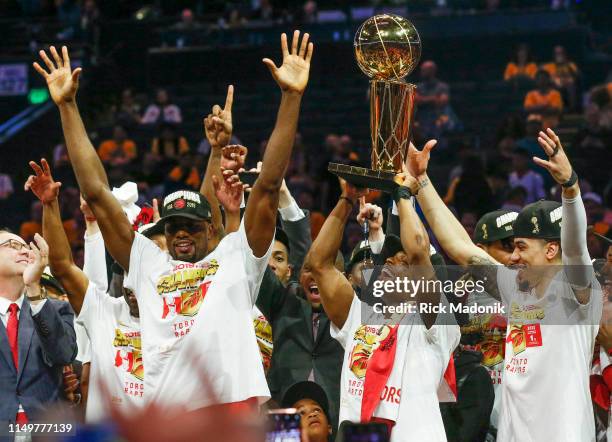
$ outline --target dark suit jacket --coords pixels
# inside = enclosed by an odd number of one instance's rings
[[[19,370],[15,369],[5,327],[0,323],[0,422],[15,421],[19,403],[21,403],[30,421],[41,415],[48,404],[56,401],[63,390],[62,370],[64,365],[72,363],[77,353],[76,337],[73,325],[74,315],[69,303],[50,299],[46,300],[45,304],[37,315],[32,316],[29,302],[25,298],[19,316],[18,340],[19,356],[18,360]]]
[[[307,380],[311,371],[314,370],[315,379],[325,390],[330,403],[330,411],[333,427],[337,428],[340,378],[344,349],[329,334],[330,321],[323,311],[320,316],[317,336],[313,338],[312,323],[312,308],[297,281],[303,260],[311,244],[309,217],[307,212],[306,217],[299,221],[293,222],[282,221],[282,225],[290,241],[290,261],[294,269],[294,279],[285,288],[270,268],[266,269],[256,304],[270,323],[272,328],[274,346],[270,370],[267,377],[273,399],[279,403],[286,390],[296,382]]]
[[[273,272],[268,268],[265,273],[258,300],[256,304],[272,325],[274,347],[270,369],[268,373],[268,382],[273,399],[280,403],[285,391],[296,382],[307,380],[312,369],[316,382],[324,388],[330,403],[330,411],[333,427],[337,429],[340,379],[344,350],[340,344],[330,336],[330,321],[323,310],[320,316],[317,336],[313,338],[312,317],[312,306],[303,296],[301,287],[296,282],[291,282],[288,287],[284,287]]]

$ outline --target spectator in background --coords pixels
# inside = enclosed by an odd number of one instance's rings
[[[34,201],[30,207],[30,220],[23,222],[20,227],[19,232],[19,236],[28,244],[34,240],[35,234],[42,234],[42,204],[38,201]]]
[[[452,181],[444,198],[444,202],[449,205],[453,205],[457,211],[459,216],[466,212],[472,212],[476,214],[476,221],[485,213],[492,210],[493,196],[484,172],[483,161],[476,155],[473,154],[465,156],[462,162],[462,173]]]
[[[259,0],[259,6],[254,9],[251,15],[251,19],[255,20],[266,21],[271,21],[275,19],[276,15],[274,8],[270,0]]]
[[[98,148],[98,154],[102,162],[110,166],[121,166],[130,163],[137,155],[137,150],[135,142],[127,137],[127,133],[124,127],[120,125],[115,125],[113,129],[113,138],[102,142]]]
[[[281,406],[285,408],[295,408],[301,417],[301,431],[306,434],[308,442],[329,442],[332,438],[332,429],[329,411],[329,401],[325,392],[321,386],[314,382],[310,381],[303,381],[295,384],[288,389],[284,395],[282,401]]]
[[[137,184],[139,193],[147,196],[146,200],[152,200],[153,197],[162,197],[164,194],[163,187],[164,175],[160,167],[160,159],[154,154],[150,152],[146,152],[143,157],[141,165],[135,172],[134,180]]]
[[[418,85],[415,100],[418,109],[415,116],[421,137],[425,139],[438,139],[437,149],[440,150],[446,147],[446,141],[442,136],[445,132],[453,130],[459,123],[454,113],[450,107],[450,89],[448,85],[437,78],[437,66],[435,62],[430,60],[426,60],[421,64],[420,71],[420,75],[422,80]]]
[[[197,148],[197,153],[203,155],[208,156],[210,152],[210,144],[208,140],[204,137],[199,144]],[[240,139],[233,134],[232,134],[231,138],[229,142],[230,145],[234,144],[241,145],[242,143]],[[261,159],[264,156],[260,156]]]
[[[536,114],[541,116],[544,128],[554,128],[558,125],[560,116],[563,109],[563,105],[562,98],[559,92],[552,87],[550,75],[546,70],[539,70],[536,74],[536,89],[529,91],[526,95],[524,101],[524,110],[529,114]]]
[[[526,150],[529,153],[530,157],[537,157],[546,161],[547,157],[539,145],[537,139],[540,131],[544,130],[541,116],[536,114],[530,114],[527,119],[525,136],[516,142],[516,147]],[[555,184],[547,170],[535,164],[533,161],[529,161],[529,168],[540,175],[543,179],[545,188],[549,188]]]
[[[6,200],[14,193],[14,189],[12,180],[10,175],[4,174],[0,174],[0,200]]]
[[[193,10],[186,8],[181,11],[181,17],[180,21],[169,28],[168,38],[163,39],[173,46],[179,47],[190,46],[200,43],[199,39],[200,35],[195,31],[202,30],[202,25],[195,20]]]
[[[505,200],[501,206],[502,210],[508,210],[513,211],[520,212],[526,204],[527,196],[527,192],[523,186],[519,185],[518,186],[511,188],[507,193]]]
[[[159,135],[152,140],[151,149],[152,153],[163,160],[174,160],[178,159],[179,155],[189,152],[189,145],[185,137],[177,133],[177,128],[172,124],[163,124],[160,128]]]
[[[565,48],[559,45],[554,47],[554,61],[544,65],[543,69],[549,73],[553,83],[563,94],[570,110],[575,110],[577,103],[577,89],[576,85],[579,75],[579,71],[575,63],[569,60]]]
[[[520,44],[511,60],[507,65],[504,74],[504,81],[525,79],[530,80],[534,80],[537,70],[537,66],[533,61],[529,48],[526,44]]]
[[[66,147],[64,143],[60,142],[53,148],[53,164],[57,181],[61,182],[64,187],[77,187],[76,179],[72,170]]]
[[[317,22],[318,18],[318,7],[317,3],[313,0],[307,0],[303,5],[297,18],[297,21],[304,24],[312,24]]]
[[[594,192],[586,192],[582,195],[582,199],[585,206],[585,210],[587,215],[587,225],[593,225],[599,222],[603,222],[606,217],[606,210],[604,206],[602,197],[598,194]]]
[[[131,88],[127,88],[122,91],[120,102],[115,111],[115,121],[116,123],[126,127],[132,127],[141,123],[140,111],[141,113],[141,106],[136,101],[133,96],[133,92]]]
[[[526,204],[530,204],[546,197],[546,193],[544,187],[544,181],[541,175],[538,174],[529,168],[532,156],[528,151],[523,148],[516,148],[513,160],[513,170],[509,177],[509,185],[513,188],[519,186],[523,187],[527,191]]]
[[[180,108],[176,105],[171,103],[168,93],[165,89],[158,89],[156,93],[156,98],[155,103],[149,105],[146,109],[141,121],[142,124],[154,124],[169,123],[180,124],[182,121],[182,116]]]
[[[180,154],[178,160],[178,164],[170,172],[167,178],[167,182],[165,186],[165,193],[168,194],[177,190],[189,188],[196,190],[200,188],[201,181],[199,172],[193,165],[193,158],[190,152],[188,151]]]

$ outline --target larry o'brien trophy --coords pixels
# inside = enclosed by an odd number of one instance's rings
[[[414,99],[416,88],[414,84],[407,83],[402,79],[412,72],[418,63],[421,52],[421,44],[419,35],[413,24],[401,16],[390,14],[382,14],[371,17],[360,26],[354,38],[355,55],[360,68],[370,79],[370,122],[372,149],[371,169],[336,163],[330,163],[328,167],[329,171],[358,187],[377,189],[390,192],[398,185],[393,182],[394,175],[401,172],[411,135],[411,124],[414,111]]]

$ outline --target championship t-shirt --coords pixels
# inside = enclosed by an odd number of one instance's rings
[[[402,321],[397,333],[397,345],[393,368],[386,385],[381,392],[381,399],[372,416],[395,421],[391,436],[391,442],[410,441],[447,441],[440,411],[437,392],[454,349],[459,343],[460,334],[458,325],[441,325],[441,316],[429,330],[422,323],[419,316],[416,312]],[[341,330],[331,324],[330,333],[345,349],[341,378],[340,421],[360,422],[364,382],[369,360],[378,345],[390,332],[392,325],[381,325],[381,321],[375,321],[380,325],[367,325],[371,318],[366,318],[362,321],[362,310],[371,312],[373,308],[366,306],[354,295],[347,319]]]
[[[266,374],[270,367],[273,348],[273,337],[271,324],[259,309],[255,306],[253,306],[253,311],[252,315],[253,319],[253,324],[257,341],[261,356],[261,358]]]
[[[461,327],[462,334],[475,334],[479,336],[479,340],[472,345],[473,349],[482,353],[483,357],[481,364],[486,368],[490,375],[495,395],[494,404],[490,419],[491,426],[497,429],[501,402],[501,387],[503,379],[505,343],[507,328],[507,318],[503,315],[496,313],[484,313],[480,314],[470,314],[468,325]],[[468,297],[467,304],[488,307],[493,307],[500,302],[485,292],[472,292]]]
[[[175,260],[167,253],[160,250],[152,241],[137,233],[131,249],[130,270],[124,284],[135,293],[138,301],[143,335],[142,340],[146,369],[145,387],[148,401],[154,401],[164,406],[183,406],[187,411],[213,404],[239,402],[256,396],[262,402],[270,398],[253,326],[252,313],[261,281],[271,253],[271,246],[263,257],[254,257],[248,242],[243,221],[238,230],[224,237],[215,250],[199,262],[191,263]]]
[[[516,279],[518,271],[499,266],[497,277],[499,290],[509,315],[506,341],[502,398],[498,435],[498,442],[581,441],[591,441],[595,439],[594,419],[589,384],[592,354],[602,312],[601,289],[598,282],[593,278],[589,303],[583,305],[576,300],[574,292],[564,272],[560,271],[553,277],[544,295],[539,300],[535,294],[519,291]]]
[[[83,326],[87,332],[91,346],[91,366],[86,418],[87,422],[98,422],[107,417],[108,411],[105,405],[108,401],[101,391],[100,382],[104,382],[109,392],[112,404],[121,408],[125,413],[144,404],[144,368],[141,345],[140,321],[130,315],[128,305],[123,298],[113,298],[90,281],[77,322]]]

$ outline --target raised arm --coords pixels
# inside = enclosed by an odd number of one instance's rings
[[[58,201],[59,189],[62,183],[54,182],[47,161],[42,158],[40,166],[33,162],[29,163],[36,174],[29,177],[24,186],[25,190],[31,190],[43,205],[43,235],[49,246],[49,265],[52,273],[59,281],[66,290],[72,308],[78,314],[81,309],[89,281],[81,269],[74,263],[69,242],[62,223]]]
[[[204,195],[211,206],[212,223],[218,237],[223,237],[223,225],[221,212],[219,207],[219,203],[216,197],[212,179],[219,174],[222,153],[222,149],[229,144],[232,134],[233,129],[232,116],[233,94],[234,90],[233,86],[229,84],[227,93],[225,105],[223,109],[218,105],[214,105],[211,112],[204,120],[204,124],[205,134],[211,147],[208,163],[200,189],[200,193]]]
[[[400,224],[400,239],[410,267],[410,277],[415,280],[436,280],[436,275],[430,259],[430,243],[428,234],[409,199],[400,195],[409,196],[402,191],[409,188],[411,193],[415,192],[418,186],[416,179],[406,173],[401,187],[394,191],[393,196],[398,209]],[[416,294],[416,300],[418,304],[438,305],[440,301],[440,292],[429,292],[423,290]],[[436,322],[437,313],[421,313],[421,317],[426,327],[430,327]]]
[[[496,261],[485,252],[474,244],[465,229],[442,200],[427,176],[427,168],[431,150],[436,144],[436,140],[429,140],[421,151],[417,150],[415,146],[410,144],[408,155],[408,166],[409,172],[418,182],[417,200],[430,227],[441,246],[452,260],[461,265],[466,265],[477,261],[488,262],[495,265]]]
[[[282,95],[275,127],[270,137],[263,159],[262,170],[252,190],[245,209],[244,221],[247,239],[255,256],[260,257],[266,253],[273,239],[279,201],[279,192],[290,158],[295,138],[302,96],[307,85],[313,49],[313,43],[308,43],[309,35],[305,33],[298,51],[300,31],[294,31],[291,52],[289,52],[286,33],[281,35],[281,42],[283,57],[283,63],[280,68],[275,65],[273,61],[267,58],[263,60],[281,89]]]
[[[51,45],[50,52],[54,59],[53,63],[44,51],[40,51],[40,55],[48,69],[48,72],[35,62],[34,67],[46,80],[51,97],[58,107],[60,113],[64,135],[68,152],[79,187],[84,198],[91,208],[96,217],[108,249],[112,256],[125,270],[129,270],[129,262],[131,246],[134,238],[134,232],[121,207],[110,191],[105,171],[95,149],[89,139],[81,118],[76,102],[76,96],[81,68],[71,69],[67,47],[63,46],[61,59],[55,48]]]
[[[555,181],[562,186],[562,208],[561,241],[562,261],[566,275],[573,288],[577,300],[582,304],[588,303],[591,296],[591,284],[593,280],[593,269],[586,242],[587,222],[586,212],[580,194],[578,179],[563,148],[559,138],[550,127],[546,132],[540,131],[538,139],[539,143],[550,159],[544,160],[537,157],[532,157],[535,163],[547,169]]]
[[[336,206],[329,215],[312,245],[305,264],[310,269],[317,284],[323,305],[326,313],[334,325],[338,328],[342,328],[348,316],[354,295],[354,289],[343,273],[338,270],[334,264],[342,242],[345,225],[359,197],[367,191],[358,190],[341,179],[342,193]]]

